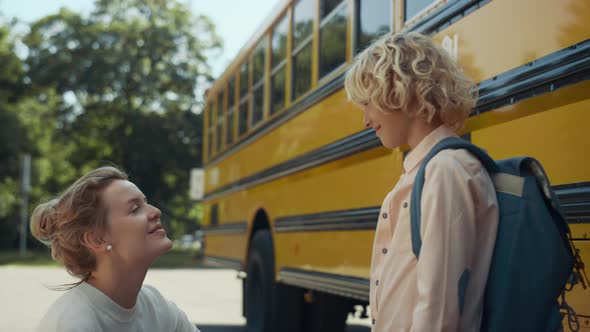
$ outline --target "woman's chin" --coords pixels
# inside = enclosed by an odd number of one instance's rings
[[[161,256],[170,251],[173,246],[173,244],[171,240],[166,237],[166,240],[162,239],[162,241],[159,246],[156,252],[154,259],[156,259]]]
[[[171,250],[173,246],[173,242],[170,239],[166,238],[167,240],[167,245],[165,246],[166,250],[165,252],[167,252]]]
[[[162,245],[162,250],[161,254],[164,254],[172,249],[173,245],[173,243],[170,239],[166,237],[165,241],[163,241],[164,243]]]

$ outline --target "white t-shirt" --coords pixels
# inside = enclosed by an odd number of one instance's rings
[[[124,309],[103,293],[89,284],[84,282],[62,295],[50,308],[41,321],[37,331],[82,332],[111,331],[148,332],[174,331],[179,332],[199,332],[196,326],[189,321],[185,313],[178,308],[173,302],[167,300],[152,286],[144,285],[139,293],[136,304],[132,309]]]

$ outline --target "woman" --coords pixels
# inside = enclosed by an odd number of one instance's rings
[[[389,34],[376,41],[357,57],[346,76],[345,87],[348,97],[363,109],[365,127],[373,128],[385,147],[391,149],[408,146],[412,149],[403,162],[403,173],[383,203],[375,234],[371,265],[370,304],[374,332],[405,331],[479,331],[483,310],[483,299],[498,226],[498,207],[494,188],[491,179],[479,160],[464,150],[445,150],[439,153],[427,164],[421,202],[421,228],[422,246],[418,260],[412,250],[410,218],[410,197],[416,174],[424,158],[433,147],[445,138],[455,136],[455,130],[461,128],[475,104],[472,82],[465,77],[456,62],[439,46],[419,33]]]
[[[36,207],[31,220],[31,232],[37,239],[51,247],[52,257],[63,265],[70,274],[81,279],[51,306],[39,325],[39,330],[48,331],[199,331],[173,302],[167,300],[154,288],[143,284],[148,269],[155,259],[172,248],[172,244],[160,222],[161,213],[157,208],[147,203],[145,196],[127,177],[125,173],[113,167],[101,167],[90,172],[79,179],[59,197]]]

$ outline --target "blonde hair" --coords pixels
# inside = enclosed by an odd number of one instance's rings
[[[106,231],[106,207],[102,204],[101,195],[105,188],[115,180],[127,180],[127,175],[115,167],[105,166],[91,171],[79,179],[62,193],[59,197],[37,206],[32,214],[30,226],[32,235],[39,240],[50,247],[53,259],[64,265],[68,273],[82,280],[69,286],[75,286],[89,279],[96,266],[96,258],[84,243],[84,233],[91,231]]]
[[[429,38],[416,32],[398,34],[387,34],[375,42],[359,55],[346,74],[345,87],[348,99],[360,105],[372,104],[381,111],[388,112],[401,110],[409,114],[414,113],[430,123],[434,120],[439,120],[453,129],[461,128],[476,103],[477,95],[472,81],[465,77],[460,67],[442,47],[436,44]]]

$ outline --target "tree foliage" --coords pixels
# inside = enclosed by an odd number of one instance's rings
[[[10,28],[0,28],[0,176],[9,193],[0,189],[0,220],[14,220],[16,215],[2,214],[2,207],[10,202],[12,212],[18,205],[19,156],[26,152],[34,154],[34,170],[32,199],[33,203],[59,192],[82,174],[95,167],[113,163],[125,170],[153,204],[161,208],[164,213],[163,219],[177,236],[197,227],[196,206],[188,197],[189,171],[201,163],[202,118],[200,112],[197,83],[211,79],[206,54],[220,47],[221,43],[210,20],[202,16],[195,17],[181,1],[149,0],[97,0],[92,14],[84,15],[64,9],[30,24],[30,31],[21,38],[27,49],[26,59],[18,59],[9,40]]]

